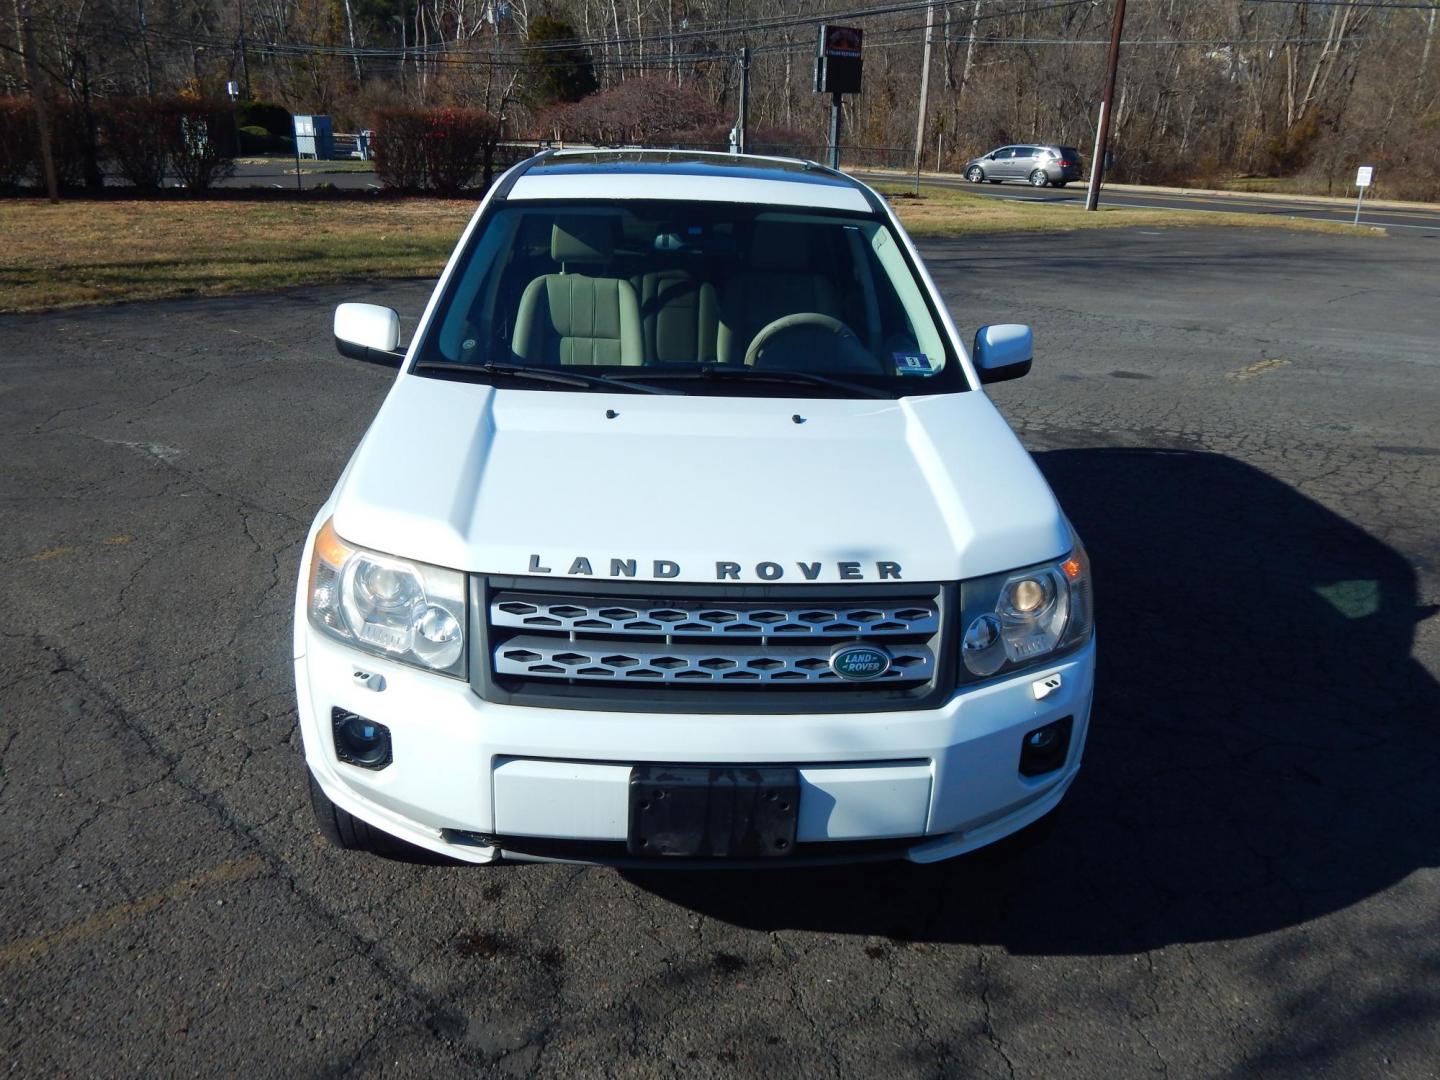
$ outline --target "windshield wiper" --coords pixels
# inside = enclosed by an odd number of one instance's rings
[[[640,381],[619,380],[607,375],[592,375],[566,370],[489,362],[482,364],[472,364],[450,361],[421,360],[416,362],[412,369],[419,372],[430,371],[468,375],[472,374],[510,376],[563,385],[587,388],[598,387],[653,394],[676,394],[681,392],[667,388],[652,386]]]
[[[817,373],[780,369],[759,369],[735,365],[701,364],[695,368],[675,371],[645,371],[643,378],[651,381],[674,380],[760,381],[830,387],[873,398],[891,398],[891,394],[881,389]],[[604,376],[607,380],[627,383],[631,376],[621,374]]]

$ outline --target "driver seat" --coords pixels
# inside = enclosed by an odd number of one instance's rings
[[[751,239],[751,254],[748,268],[729,277],[721,291],[717,340],[717,359],[722,363],[742,363],[752,340],[760,330],[778,318],[801,311],[841,317],[839,298],[829,277],[815,268],[811,242],[817,227],[798,223],[757,221]]]
[[[551,259],[561,266],[560,272],[538,276],[527,285],[519,304],[511,347],[517,359],[533,365],[641,365],[645,361],[639,300],[629,279],[576,272],[592,266],[613,272],[616,219],[609,216],[576,216],[557,218],[552,228]]]

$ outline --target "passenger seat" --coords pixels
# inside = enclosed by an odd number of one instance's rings
[[[645,358],[638,297],[630,281],[622,277],[594,276],[575,270],[590,267],[613,271],[616,219],[608,216],[558,217],[551,230],[551,257],[562,270],[532,279],[521,296],[511,347],[517,358],[528,363],[544,365],[641,365]]]

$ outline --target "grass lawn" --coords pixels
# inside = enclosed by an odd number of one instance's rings
[[[1381,236],[1385,230],[1374,227],[1357,227],[1344,223],[1264,215],[1105,206],[1102,194],[1100,209],[1089,214],[1075,205],[1012,201],[977,195],[954,188],[922,184],[920,198],[913,197],[913,184],[883,183],[872,186],[890,199],[909,232],[915,237],[1027,231],[1057,232],[1110,227],[1231,227],[1276,228],[1354,236]]]
[[[8,238],[0,250],[0,311],[21,311],[123,301],[268,291],[283,287],[373,277],[398,278],[437,275],[476,204],[473,200],[411,200],[377,202],[103,201],[50,204],[40,200],[0,200],[0,234]]]
[[[368,278],[428,277],[437,275],[476,204],[473,200],[425,199],[297,203],[225,201],[73,201],[54,206],[37,199],[3,199],[0,204],[0,311],[16,312],[125,301],[269,291],[283,287]],[[1022,231],[1067,231],[1082,228],[1128,226],[1224,225],[1291,228],[1356,235],[1379,232],[1338,224],[1248,215],[1108,208],[1089,215],[1072,207],[994,200],[947,188],[922,187],[922,198],[910,198],[908,186],[886,185],[905,224],[917,237]]]

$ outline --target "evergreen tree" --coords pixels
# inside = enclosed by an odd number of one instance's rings
[[[573,44],[576,40],[575,30],[569,22],[549,15],[543,15],[531,20],[527,43],[544,48],[531,50],[527,55],[530,95],[534,106],[539,107],[560,102],[573,102],[597,91],[598,83],[589,49]]]

